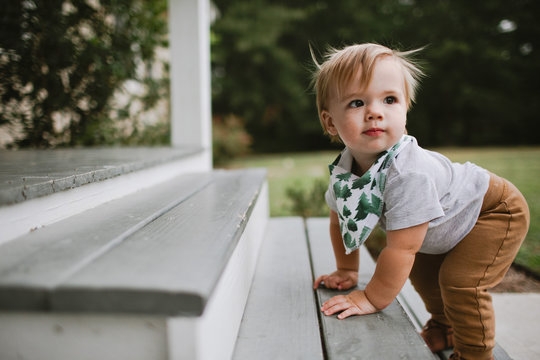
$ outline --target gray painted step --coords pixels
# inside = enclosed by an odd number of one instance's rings
[[[132,234],[208,185],[212,179],[211,174],[192,176],[181,176],[156,187],[137,192],[129,196],[109,202],[103,205],[76,215],[50,226],[44,227],[0,246],[0,305],[3,309],[26,310],[50,310],[50,301],[49,294],[74,273],[125,240]]]
[[[351,317],[343,320],[338,320],[336,316],[325,316],[321,313],[321,323],[324,335],[325,347],[328,359],[436,359],[435,355],[432,354],[416,331],[411,321],[399,303],[395,300],[390,306],[378,313],[368,315]],[[335,270],[335,262],[329,236],[328,218],[320,219],[314,218],[307,221],[307,231],[312,257],[314,278]],[[361,251],[359,278],[359,287],[363,288],[370,279],[374,269],[374,264],[364,247]],[[342,292],[321,288],[316,291],[318,303],[321,304],[332,296],[347,293],[351,291]]]
[[[312,286],[312,279],[304,225],[302,218],[279,218],[269,220],[266,236],[261,249],[256,271],[239,332],[233,360],[248,360],[303,359],[310,360],[323,359],[317,312]]]
[[[0,150],[0,206],[15,203],[69,189],[90,183],[100,181],[120,175],[176,160],[200,152],[200,149],[188,148],[153,147],[149,148],[140,147],[134,148],[124,148],[92,148],[41,150],[20,150],[14,151]]]
[[[14,240],[0,247],[0,310],[92,312],[125,312],[196,316],[201,314],[242,232],[265,178],[264,170],[221,171],[181,176],[165,183],[105,204]]]

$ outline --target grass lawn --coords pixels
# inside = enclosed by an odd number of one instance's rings
[[[515,261],[540,275],[540,180],[540,147],[517,147],[515,148],[444,148],[434,149],[449,157],[452,161],[461,162],[470,161],[508,179],[520,189],[527,199],[531,213],[531,224],[528,235]],[[328,183],[328,173],[327,166],[336,157],[338,152],[320,152],[262,155],[252,156],[232,161],[227,167],[232,168],[255,167],[267,167],[270,196],[270,207],[271,217],[296,215],[292,208],[292,202],[287,195],[287,188],[310,189],[316,181],[324,181]],[[327,209],[321,209],[322,213],[326,213]]]

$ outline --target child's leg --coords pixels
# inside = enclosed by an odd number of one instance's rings
[[[432,315],[432,319],[444,325],[450,325],[444,312],[444,305],[442,299],[441,290],[439,284],[439,270],[446,255],[447,254],[433,255],[418,253],[415,258],[415,261],[409,277],[414,288],[418,292],[424,303],[428,312]]]
[[[500,282],[511,265],[527,232],[529,221],[529,212],[525,200],[519,191],[509,182],[492,174],[488,192],[485,197],[481,213],[473,230],[453,249],[446,255],[440,270],[439,278],[446,316],[454,328],[455,351],[460,353],[464,359],[487,359],[491,358],[495,334],[495,321],[491,298],[487,290]]]
[[[417,253],[410,277],[411,282],[423,301],[428,311],[431,315],[431,319],[426,323],[421,333],[422,337],[432,352],[438,352],[453,347],[453,331],[445,314],[441,291],[439,284],[439,271],[446,254],[438,255],[432,255]]]

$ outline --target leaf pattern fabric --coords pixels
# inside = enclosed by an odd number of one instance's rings
[[[413,141],[412,136],[404,135],[396,144],[389,149],[381,153],[373,165],[360,177],[338,165],[342,155],[341,153],[329,167],[330,173],[330,180],[336,201],[341,232],[347,255],[359,248],[365,241],[380,219],[384,203],[383,195],[386,183],[387,173],[394,159],[405,146]]]

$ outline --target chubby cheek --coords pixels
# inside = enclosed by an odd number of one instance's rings
[[[363,123],[364,123],[363,119],[363,115],[358,115],[354,116],[347,116],[342,123],[342,126],[350,131],[361,131]]]
[[[355,122],[347,122],[339,129],[340,135],[341,136],[343,140],[349,139],[353,139],[359,136],[362,132],[362,128],[358,126]]]
[[[398,135],[400,136],[407,133],[406,128],[406,124],[404,121],[403,124],[397,127],[396,128],[396,135]]]

